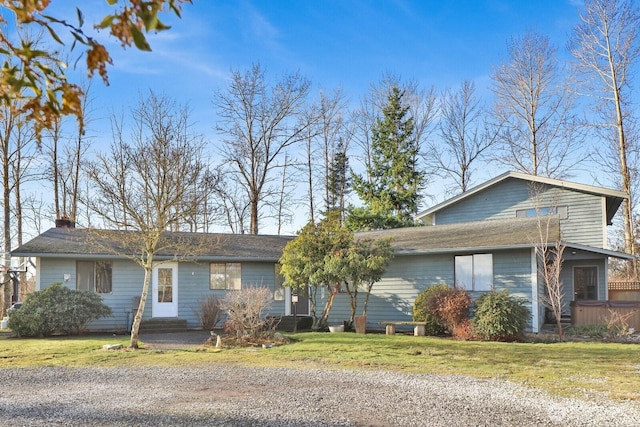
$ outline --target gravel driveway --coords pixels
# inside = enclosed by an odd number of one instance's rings
[[[637,406],[601,401],[596,403],[548,396],[541,392],[500,381],[472,379],[458,376],[422,375],[369,371],[346,371],[306,369],[247,368],[212,364],[203,368],[159,367],[131,368],[60,368],[4,369],[0,371],[0,426],[188,426],[457,426],[640,426],[640,413]]]
[[[591,401],[553,397],[539,391],[496,380],[480,380],[459,376],[370,371],[353,371],[288,368],[246,368],[213,363],[201,368],[164,367],[58,368],[0,369],[0,426],[257,426],[519,426],[640,426],[640,405],[615,403],[602,399]],[[201,331],[178,334],[153,334],[141,336],[141,340],[150,348],[162,349],[195,347],[205,341],[209,334]]]

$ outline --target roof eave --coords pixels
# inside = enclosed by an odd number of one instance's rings
[[[423,255],[436,254],[459,253],[475,252],[473,253],[486,252],[499,250],[522,249],[530,249],[536,245],[527,243],[525,244],[502,245],[488,246],[458,247],[454,248],[436,248],[417,250],[407,250],[400,249],[398,250],[394,250],[395,255]]]
[[[182,262],[197,262],[201,261],[210,262],[222,261],[229,262],[278,262],[280,257],[268,257],[232,256],[225,256],[177,257],[166,255],[155,255],[154,259],[161,261],[176,260]],[[50,258],[62,259],[97,260],[107,259],[130,260],[134,257],[112,254],[88,254],[84,253],[80,254],[74,253],[38,253],[16,252],[11,252],[12,257]]]
[[[630,254],[623,252],[616,251],[602,248],[598,248],[590,246],[573,243],[567,243],[566,246],[567,248],[589,252],[595,253],[621,259],[629,260],[633,260],[634,256]]]

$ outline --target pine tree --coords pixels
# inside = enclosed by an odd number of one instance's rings
[[[425,177],[424,172],[419,171],[417,167],[418,154],[414,134],[414,122],[409,113],[409,107],[403,100],[405,92],[396,86],[389,91],[387,104],[382,110],[382,116],[378,118],[372,132],[371,144],[372,162],[366,168],[366,176],[353,175],[353,188],[365,205],[361,208],[351,208],[347,222],[350,228],[358,230],[402,227],[413,225],[413,216],[417,212],[420,194]]]

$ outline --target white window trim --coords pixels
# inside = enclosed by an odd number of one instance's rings
[[[459,286],[458,282],[457,271],[458,270],[457,265],[456,258],[471,257],[471,270],[470,274],[471,278],[471,283],[470,287],[465,286],[464,289],[471,292],[491,292],[494,288],[494,272],[493,257],[493,253],[475,253],[477,254],[455,255],[454,258],[454,278],[456,286]],[[477,277],[475,265],[475,256],[485,256],[487,255],[491,257],[491,277],[489,289],[485,289],[479,290],[476,289],[476,277]]]

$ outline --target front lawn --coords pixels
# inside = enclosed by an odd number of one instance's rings
[[[301,333],[289,336],[296,342],[267,349],[259,348],[235,348],[218,351],[204,346],[196,351],[122,350],[102,350],[104,344],[128,344],[129,336],[98,336],[58,337],[46,339],[23,339],[9,338],[7,334],[0,334],[0,368],[11,368],[45,366],[64,366],[68,367],[133,365],[192,366],[215,363],[234,363],[239,365],[342,369],[380,369],[419,373],[455,374],[507,380],[540,388],[555,394],[579,397],[607,397],[617,400],[632,400],[640,402],[640,345],[590,342],[545,343],[508,343],[461,341],[438,338],[401,335],[389,336],[378,334],[359,335],[351,333]]]

